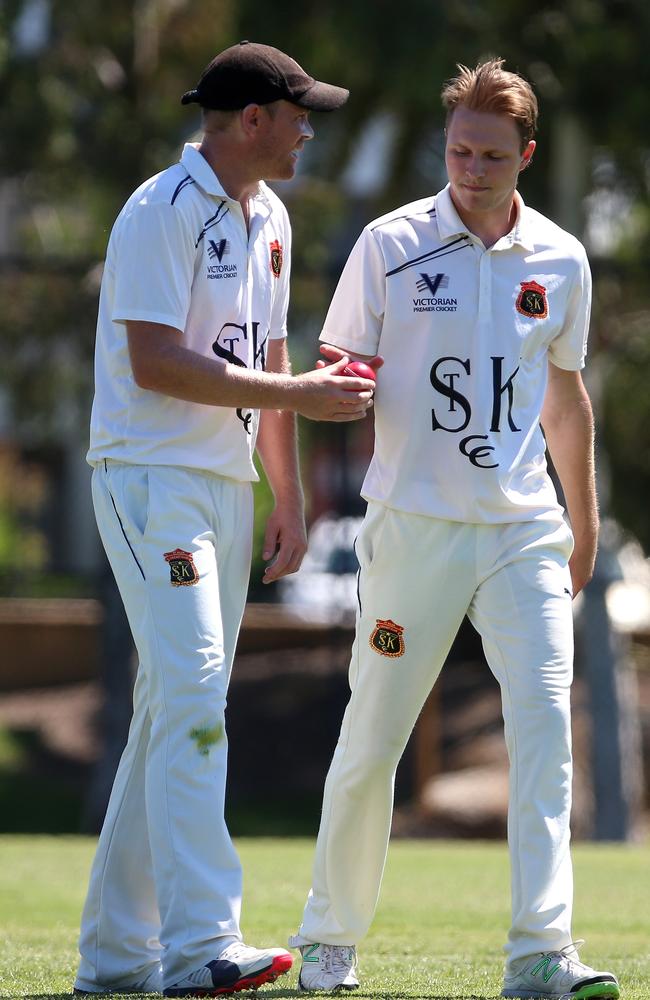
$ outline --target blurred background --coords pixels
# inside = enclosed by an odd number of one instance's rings
[[[436,191],[445,184],[440,88],[457,64],[497,54],[534,84],[540,102],[541,120],[534,166],[521,177],[523,198],[584,241],[591,259],[595,289],[590,355],[585,375],[597,415],[599,491],[604,524],[596,576],[576,605],[577,654],[574,699],[576,767],[575,836],[622,841],[647,837],[650,769],[650,309],[650,138],[649,6],[642,0],[475,0],[354,3],[305,0],[262,5],[254,0],[0,0],[0,754],[0,831],[96,832],[128,724],[135,653],[95,530],[86,457],[97,297],[108,234],[121,205],[140,182],[175,161],[199,128],[198,115],[179,102],[217,51],[245,37],[284,48],[318,78],[351,88],[350,104],[334,115],[313,115],[317,138],[307,146],[296,179],[273,186],[289,207],[294,233],[290,341],[295,371],[314,367],[321,323],[344,259],[364,224],[385,211]],[[231,830],[236,834],[315,833],[322,786],[347,697],[347,665],[353,625],[355,560],[351,545],[364,509],[358,493],[373,442],[371,420],[358,428],[301,423],[302,464],[308,500],[311,547],[302,572],[284,585],[261,588],[261,536],[271,500],[264,482],[257,490],[257,539],[250,594],[229,701]],[[507,772],[498,694],[473,630],[465,624],[398,771],[395,836],[505,836]],[[277,802],[278,779],[286,796]]]

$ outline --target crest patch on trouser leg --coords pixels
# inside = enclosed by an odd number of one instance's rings
[[[375,628],[370,636],[369,642],[371,647],[381,655],[389,657],[399,657],[403,655],[405,651],[405,645],[402,633],[405,628],[390,620],[377,620]]]
[[[170,566],[170,581],[173,586],[189,586],[198,583],[199,579],[199,575],[197,570],[191,553],[179,548],[170,552],[164,553],[164,557]]]

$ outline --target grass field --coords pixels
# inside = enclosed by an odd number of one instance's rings
[[[379,910],[369,937],[360,948],[362,987],[354,996],[438,1000],[491,1000],[500,994],[502,965],[501,949],[509,921],[508,863],[504,844],[395,841],[391,847]],[[69,997],[76,964],[76,937],[94,840],[78,837],[1,836],[0,841],[0,998],[55,998]],[[650,846],[619,847],[578,844],[574,849],[576,885],[575,934],[587,940],[580,953],[584,961],[618,972],[625,1000],[649,1000],[650,984]],[[304,840],[247,840],[238,841],[245,872],[244,935],[252,944],[284,944],[298,921],[308,884],[313,844]],[[287,978],[259,992],[260,999],[298,996],[296,965]]]

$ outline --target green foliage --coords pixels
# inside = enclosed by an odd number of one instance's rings
[[[228,43],[234,3],[220,0],[205,0],[200,6],[186,0],[140,4],[119,0],[109,6],[97,0],[74,6],[63,0],[53,0],[51,7],[51,42],[43,52],[24,54],[14,47],[6,54],[0,78],[6,96],[0,109],[0,131],[13,139],[0,151],[0,170],[10,176],[29,172],[33,198],[55,204],[62,213],[90,195],[105,218],[95,215],[86,248],[100,256],[104,252],[106,231],[125,197],[143,179],[173,159],[181,131],[192,127],[191,119],[180,108],[180,96],[195,83],[202,68],[219,48]],[[23,5],[13,3],[4,17],[9,32]]]
[[[304,359],[307,367],[313,367],[315,343],[327,310],[333,284],[338,276],[334,271],[333,259],[337,238],[345,219],[345,199],[339,187],[330,181],[320,178],[310,177],[301,182],[294,192],[292,188],[285,193],[278,184],[279,195],[285,199],[291,217],[292,233],[292,290],[289,316],[290,332],[311,330],[311,356]]]
[[[40,571],[46,563],[47,543],[43,534],[32,517],[39,511],[46,489],[43,472],[38,466],[20,462],[16,454],[9,448],[0,448],[0,591],[3,574],[14,575],[18,573]]]
[[[196,109],[181,108],[179,100],[218,50],[245,37],[274,44],[294,54],[315,76],[350,87],[352,99],[340,113],[314,116],[317,138],[309,157],[309,175],[278,189],[290,206],[295,232],[291,320],[296,370],[313,365],[317,336],[333,286],[352,239],[371,217],[429,192],[443,177],[440,86],[460,62],[470,65],[487,55],[499,55],[533,82],[540,100],[541,120],[535,166],[521,180],[525,199],[553,216],[561,185],[554,159],[557,125],[568,114],[576,117],[585,140],[573,170],[588,175],[594,149],[608,150],[637,206],[637,221],[620,253],[620,301],[616,311],[597,293],[596,324],[634,330],[646,323],[627,305],[644,293],[650,253],[647,207],[647,131],[650,85],[647,39],[650,34],[650,6],[642,0],[505,0],[460,0],[443,6],[426,0],[406,0],[397,10],[392,0],[379,0],[370,6],[339,0],[286,0],[280,7],[249,0],[118,0],[114,3],[50,0],[49,43],[33,52],[15,45],[16,27],[26,6],[23,0],[8,0],[0,6],[0,134],[0,189],[20,206],[16,220],[9,217],[0,283],[3,308],[0,318],[0,388],[6,395],[20,441],[52,441],[87,422],[99,270],[113,220],[127,196],[143,179],[168,165],[200,124]],[[606,444],[613,458],[615,511],[648,542],[637,497],[648,476],[647,420],[641,390],[650,373],[647,351],[622,348],[617,348],[606,404]],[[339,181],[365,125],[379,112],[392,112],[398,133],[382,189],[354,202],[346,198]]]
[[[4,305],[0,315],[0,342],[3,348],[3,363],[0,375],[0,385],[10,392],[13,415],[21,431],[22,440],[39,442],[58,439],[78,421],[87,419],[92,369],[98,286],[102,268],[94,269],[88,262],[62,266],[58,263],[42,269],[35,263],[30,265],[16,263],[5,267],[0,274],[0,297]]]
[[[503,960],[502,949],[509,921],[508,860],[504,843],[392,842],[379,907],[370,935],[360,946],[361,981],[358,997],[496,1000],[500,993]],[[29,996],[57,1000],[70,993],[77,962],[76,945],[79,921],[94,844],[90,838],[0,837],[0,922],[3,946],[0,955],[0,980],[5,1000]],[[578,845],[574,849],[576,886],[575,929],[588,940],[581,952],[583,960],[619,973],[626,1000],[646,1000],[650,966],[647,944],[647,872],[650,859],[648,846],[627,847]],[[239,840],[238,847],[245,872],[244,939],[259,945],[283,944],[297,926],[310,880],[312,840]],[[297,997],[297,961],[289,975],[263,991],[268,998]]]
[[[53,209],[60,221],[57,253],[70,254],[78,240],[87,254],[102,257],[107,232],[121,203],[137,183],[173,159],[184,136],[199,126],[195,111],[181,108],[178,100],[217,51],[245,36],[290,50],[316,75],[349,86],[353,97],[329,134],[328,151],[321,150],[322,167],[336,177],[360,128],[379,108],[396,111],[400,121],[400,144],[388,184],[379,200],[392,208],[395,194],[402,201],[415,158],[432,127],[441,128],[440,86],[459,61],[469,64],[486,55],[499,54],[533,81],[540,95],[543,135],[547,135],[554,111],[571,109],[579,115],[595,143],[615,149],[623,165],[640,180],[644,161],[637,137],[645,133],[650,75],[645,43],[650,27],[650,8],[639,0],[556,0],[541,6],[533,0],[463,0],[442,6],[423,0],[405,0],[399,15],[417,30],[396,32],[394,3],[380,0],[371,8],[345,2],[309,3],[286,0],[281,11],[249,0],[206,0],[201,4],[180,0],[133,5],[125,0],[110,5],[91,0],[81,6],[55,0],[51,3],[51,42],[43,52],[27,54],[6,43],[23,5],[16,2],[3,5],[5,47],[0,47],[0,82],[6,97],[0,108],[0,171],[6,176],[29,177],[30,199]]]
[[[640,541],[646,552],[650,551],[650,521],[648,517],[648,497],[650,493],[650,394],[647,389],[650,373],[650,311],[640,311],[635,315],[628,315],[627,322],[619,324],[615,329],[619,335],[610,349],[604,393],[602,431],[610,466],[612,512]]]

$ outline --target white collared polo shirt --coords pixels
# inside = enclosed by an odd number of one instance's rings
[[[375,450],[361,491],[364,497],[407,512],[472,523],[501,523],[557,516],[561,510],[545,462],[545,444],[539,421],[547,383],[548,361],[565,370],[580,370],[584,364],[590,311],[591,279],[585,251],[578,241],[542,215],[526,207],[517,193],[517,219],[513,229],[488,250],[460,221],[447,187],[439,195],[415,202],[378,219],[365,228],[350,255],[328,312],[320,340],[361,355],[382,354],[386,363],[378,374],[375,398]]]
[[[105,458],[131,463],[172,465],[212,472],[244,482],[258,479],[253,463],[258,411],[191,403],[144,389],[135,384],[128,351],[125,321],[147,321],[173,327],[183,332],[183,345],[205,357],[249,368],[264,369],[268,339],[285,338],[289,290],[291,235],[287,212],[278,197],[263,183],[250,203],[250,232],[246,228],[241,206],[224,192],[213,170],[194,145],[186,144],[180,162],[145,182],[131,196],[117,219],[109,241],[100,297],[95,363],[95,387],[88,458],[92,465]]]

